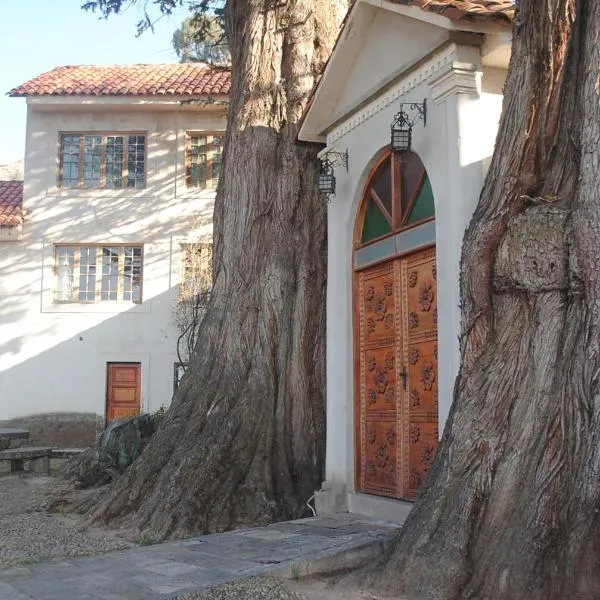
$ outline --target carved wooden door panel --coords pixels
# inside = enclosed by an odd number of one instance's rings
[[[403,321],[405,334],[404,359],[408,375],[403,420],[405,435],[404,478],[404,498],[414,499],[433,461],[438,442],[438,389],[437,366],[437,299],[435,249],[428,249],[414,254],[402,260]]]
[[[437,328],[435,250],[429,249],[357,273],[358,288],[356,332],[358,336],[356,374],[357,393],[356,410],[356,487],[361,492],[406,499],[414,499],[432,461],[437,445],[438,430],[437,393]]]

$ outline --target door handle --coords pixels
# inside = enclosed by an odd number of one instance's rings
[[[403,385],[405,391],[407,389],[407,385],[408,373],[406,367],[403,367],[402,371],[399,374],[400,376],[403,380]]]

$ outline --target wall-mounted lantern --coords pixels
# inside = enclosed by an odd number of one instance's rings
[[[422,119],[425,127],[426,125],[426,99],[421,103],[402,103],[400,107],[400,112],[395,115],[391,127],[391,147],[394,152],[407,152],[411,150],[412,140],[412,130],[415,123]],[[412,112],[412,117],[406,112],[408,111]]]
[[[348,171],[348,151],[342,152],[331,150],[319,158],[319,167],[317,185],[319,192],[327,198],[332,195],[335,195],[336,185],[336,180],[334,172],[334,168],[339,165],[344,166]]]

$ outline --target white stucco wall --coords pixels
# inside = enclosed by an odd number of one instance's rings
[[[47,106],[35,104],[28,107],[25,171],[24,207],[27,212],[21,241],[0,242],[0,420],[47,412],[85,412],[105,415],[107,362],[141,362],[141,402],[143,411],[151,411],[171,401],[177,336],[172,317],[180,275],[180,244],[185,241],[211,241],[214,190],[190,191],[185,189],[184,168],[185,130],[224,131],[224,112],[197,109],[126,107],[95,108],[87,111],[82,106]],[[53,304],[53,281],[54,244],[143,244],[143,303],[80,304]],[[145,132],[147,137],[147,187],[139,190],[71,190],[56,188],[60,132]]]
[[[327,136],[328,149],[349,150],[349,169],[336,167],[337,190],[328,207],[327,378],[327,416],[326,485],[354,491],[354,419],[352,297],[353,256],[352,245],[355,220],[366,180],[377,158],[389,143],[390,125],[402,102],[427,102],[427,124],[416,123],[413,133],[413,149],[421,158],[429,175],[435,198],[438,275],[439,417],[441,434],[451,406],[453,387],[459,364],[458,340],[460,331],[459,292],[459,266],[463,235],[477,202],[493,150],[501,108],[504,71],[482,69],[478,48],[451,45],[396,82],[378,97],[339,123]],[[345,105],[345,98],[339,98],[339,105]]]

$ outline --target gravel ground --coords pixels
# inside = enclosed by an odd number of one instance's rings
[[[348,585],[340,586],[333,586],[331,580],[316,579],[280,580],[271,576],[253,578],[212,587],[202,591],[178,596],[174,600],[381,600],[383,599],[368,592],[361,592]]]
[[[250,599],[255,600],[306,600],[306,597],[290,590],[286,588],[282,582],[270,577],[261,577],[215,586],[207,589],[203,591],[179,596],[177,600],[246,600]]]
[[[51,514],[46,511],[49,502],[68,486],[65,482],[55,477],[24,474],[26,475],[0,475],[0,569],[15,565],[23,565],[56,558],[95,554],[130,548],[132,544],[85,526],[78,519],[57,514]]]

